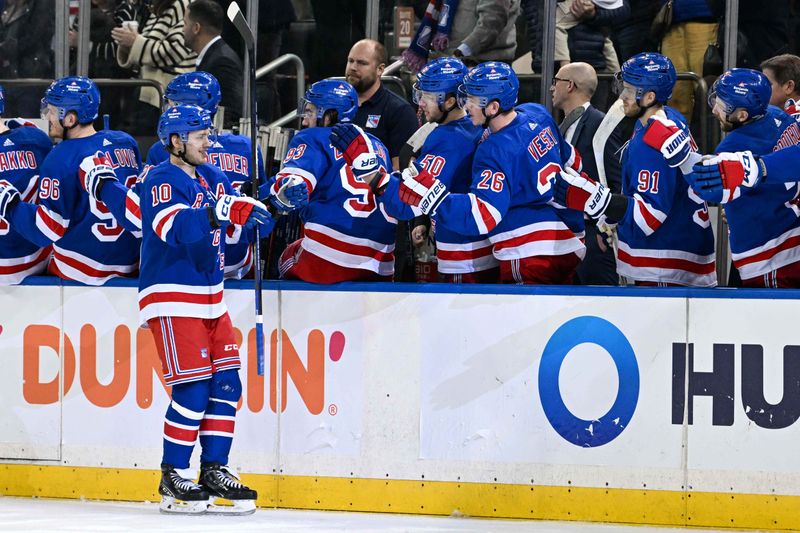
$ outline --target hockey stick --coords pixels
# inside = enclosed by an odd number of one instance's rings
[[[228,17],[242,37],[248,51],[250,78],[250,133],[251,145],[250,174],[254,199],[259,200],[258,187],[258,168],[256,151],[257,131],[256,86],[255,47],[255,37],[235,0],[229,6],[227,12]],[[260,231],[257,224],[255,228],[253,246],[255,305],[255,321],[257,372],[259,376],[264,376],[264,345],[262,295],[262,272],[260,248]]]

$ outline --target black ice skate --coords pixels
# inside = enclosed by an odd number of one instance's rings
[[[173,466],[166,464],[161,465],[162,474],[159,489],[162,498],[159,508],[161,513],[190,514],[202,514],[206,512],[209,501],[209,492],[191,480],[182,477]]]
[[[255,501],[257,497],[257,492],[242,484],[239,479],[228,466],[217,463],[202,464],[199,482],[204,489],[209,492],[210,498],[207,512],[213,514],[247,515],[255,512]],[[230,501],[234,506],[216,505],[216,499],[222,499]]]

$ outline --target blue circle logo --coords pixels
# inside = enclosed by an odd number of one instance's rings
[[[601,318],[593,316],[584,316],[572,319],[557,329],[545,346],[541,359],[538,380],[541,403],[546,416],[553,428],[568,442],[580,447],[595,447],[604,445],[618,437],[627,426],[634,413],[638,400],[640,382],[638,366],[634,352],[627,338],[616,326]],[[563,361],[573,348],[584,343],[595,344],[605,349],[611,356],[617,368],[619,384],[616,400],[608,412],[597,420],[584,420],[575,416],[564,404],[559,386],[559,374]]]

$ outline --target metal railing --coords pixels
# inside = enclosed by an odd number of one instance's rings
[[[159,101],[163,101],[164,90],[163,86],[157,81],[152,79],[123,79],[101,78],[93,78],[93,82],[100,87],[106,86],[119,87],[152,87],[159,93]],[[7,87],[49,86],[54,80],[45,78],[18,78],[16,79],[0,79],[0,85]]]
[[[696,103],[706,103],[708,87],[704,79],[695,73],[691,72],[682,72],[677,74],[677,79],[681,81],[691,81],[693,84]],[[707,153],[709,128],[708,127],[708,112],[702,111],[700,115],[698,138],[700,143],[700,148],[703,153]],[[544,81],[542,74],[519,74],[518,78],[521,84],[540,82]],[[614,80],[614,75],[610,73],[597,73],[598,80],[609,84]],[[550,101],[549,92],[545,91],[540,97],[541,102],[543,105]]]
[[[276,70],[285,64],[291,62],[295,65],[296,75],[296,101],[300,102],[305,93],[305,69],[304,64],[301,58],[295,54],[290,53],[282,55],[261,67],[256,70],[256,80]],[[289,123],[293,120],[297,118],[297,111],[296,109],[269,124],[269,127],[279,127]]]
[[[396,60],[384,69],[383,76],[389,76],[394,74],[394,73],[399,71],[404,64],[403,60]]]

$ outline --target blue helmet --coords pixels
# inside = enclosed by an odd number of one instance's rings
[[[748,112],[749,118],[757,118],[765,115],[771,98],[772,91],[770,82],[764,74],[758,71],[744,68],[734,68],[724,73],[714,84],[708,96],[708,103],[712,109],[717,105],[721,105],[727,116],[737,109],[743,108]]]
[[[0,114],[1,116],[4,112],[5,104],[5,93],[4,89],[2,85],[0,85]]]
[[[165,89],[164,99],[172,101],[176,104],[197,105],[212,114],[216,113],[218,105],[221,99],[221,91],[219,82],[212,74],[201,71],[180,74],[172,79]]]
[[[637,88],[636,99],[637,103],[646,92],[654,92],[656,101],[664,103],[671,97],[674,86],[677,80],[677,75],[673,64],[669,58],[657,53],[646,52],[635,55],[623,63],[620,71],[616,73],[615,78],[619,94],[622,89],[622,82],[626,82]]]
[[[468,72],[458,90],[462,107],[466,97],[473,96],[480,98],[480,106],[484,107],[496,99],[500,105],[501,111],[507,111],[512,109],[517,101],[519,86],[518,78],[512,68],[507,63],[491,61],[479,64]]]
[[[413,99],[415,103],[419,104],[422,92],[437,93],[437,103],[443,104],[448,94],[456,94],[468,70],[460,59],[453,57],[441,57],[427,63],[423,69],[418,73],[418,77],[413,87]]]
[[[100,100],[100,93],[95,83],[89,78],[77,76],[71,76],[57,79],[48,87],[42,100],[42,110],[49,104],[59,109],[59,119],[63,120],[68,112],[76,112],[78,123],[83,124],[92,122],[98,115]]]
[[[188,142],[188,134],[192,132],[212,128],[212,122],[210,113],[201,107],[194,105],[178,105],[167,110],[160,116],[158,127],[158,136],[163,145],[169,147],[170,139],[171,135],[178,134],[183,142]]]
[[[356,90],[347,82],[342,80],[326,79],[314,83],[306,92],[300,103],[298,114],[303,116],[306,104],[313,104],[316,108],[316,117],[321,125],[325,112],[336,109],[338,122],[350,122],[355,118],[358,107],[358,96]]]

